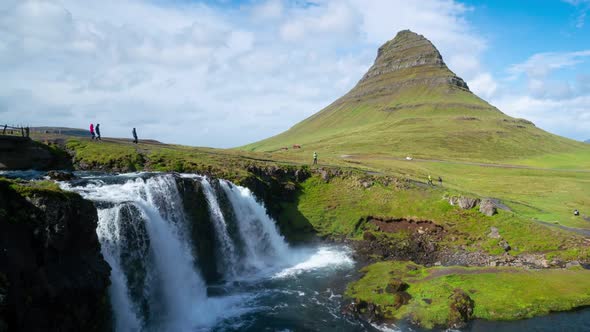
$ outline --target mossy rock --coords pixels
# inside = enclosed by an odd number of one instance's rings
[[[453,293],[451,296],[449,316],[448,321],[448,326],[451,327],[458,328],[464,326],[466,322],[473,318],[475,302],[462,290],[458,288],[453,291]]]

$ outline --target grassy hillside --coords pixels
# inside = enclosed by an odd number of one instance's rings
[[[286,132],[262,141],[243,146],[242,150],[271,152],[297,144],[326,156],[336,156],[344,154],[367,154],[383,156],[426,158],[472,161],[495,162],[533,157],[554,153],[590,151],[590,147],[582,143],[547,133],[526,120],[511,118],[472,93],[464,82],[447,68],[435,47],[424,37],[408,31],[403,31],[380,48],[374,65],[354,88],[344,96],[316,114],[294,126]]]
[[[425,38],[409,31],[402,31],[392,40],[381,46],[373,66],[351,91],[324,109],[279,135],[238,148],[243,151],[270,153],[274,159],[309,164],[314,151],[320,155],[320,165],[348,165],[379,173],[400,175],[424,182],[429,174],[443,177],[446,186],[478,195],[505,199],[512,209],[526,217],[582,228],[590,228],[590,221],[572,217],[572,209],[578,209],[590,216],[590,145],[551,134],[538,128],[530,121],[509,117],[471,92],[463,81],[447,68],[435,47]],[[302,149],[291,149],[294,144],[300,144]],[[409,156],[414,159],[410,162],[404,159]]]

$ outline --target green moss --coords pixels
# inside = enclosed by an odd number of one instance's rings
[[[12,180],[0,177],[0,187],[5,188],[12,191],[16,194],[23,197],[29,197],[37,195],[52,196],[68,197],[79,196],[74,193],[61,190],[58,184],[52,181],[20,181]]]
[[[455,289],[463,289],[475,303],[474,318],[493,320],[510,320],[526,318],[546,314],[552,311],[562,311],[581,306],[590,305],[590,271],[583,269],[531,270],[512,268],[486,268],[442,267],[426,268],[409,262],[380,262],[362,269],[365,274],[359,281],[350,284],[346,292],[347,296],[374,303],[382,306],[387,317],[396,319],[409,318],[429,328],[439,325],[448,325],[451,313],[450,308],[451,296]],[[400,279],[410,285],[406,291],[413,297],[408,304],[397,309],[393,309],[394,295],[382,291],[391,279]]]

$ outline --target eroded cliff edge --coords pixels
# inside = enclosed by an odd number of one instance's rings
[[[108,295],[110,268],[102,256],[96,232],[97,214],[93,203],[76,194],[62,192],[55,184],[47,182],[33,183],[17,182],[0,179],[0,331],[110,331],[110,307]]]

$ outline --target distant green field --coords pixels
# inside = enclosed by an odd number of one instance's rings
[[[425,183],[429,174],[435,178],[442,177],[445,188],[473,194],[482,197],[491,197],[500,199],[514,211],[521,216],[571,227],[590,229],[590,221],[584,220],[582,216],[574,217],[573,209],[579,209],[583,215],[590,216],[590,154],[583,150],[577,153],[550,155],[528,159],[520,159],[501,165],[490,165],[483,163],[429,160],[417,160],[407,161],[402,158],[365,154],[359,155],[349,155],[345,157],[319,153],[320,165],[338,165],[357,168],[380,174],[389,174],[406,177]],[[301,163],[310,163],[312,151],[304,148],[300,150],[282,151],[273,153],[275,159]],[[577,162],[571,163],[570,155],[575,156]]]
[[[557,154],[527,159],[518,159],[509,162],[516,167],[533,167],[529,168],[495,167],[459,162],[406,160],[379,155],[363,154],[343,158],[339,155],[326,154],[319,151],[320,165],[330,165],[355,168],[380,174],[388,174],[405,177],[424,182],[430,173],[435,179],[441,175],[445,189],[469,193],[482,197],[492,197],[500,199],[520,216],[572,227],[590,229],[590,222],[573,215],[572,211],[577,208],[584,215],[590,215],[590,153],[586,152]],[[126,141],[112,141],[94,142],[87,139],[70,139],[67,144],[69,149],[76,151],[76,159],[87,164],[103,164],[129,170],[140,170],[147,164],[150,169],[185,171],[207,170],[210,166],[230,178],[242,177],[242,168],[234,165],[255,161],[267,161],[297,164],[310,164],[313,151],[304,146],[301,150],[278,151],[273,153],[264,153],[156,144],[144,144],[134,145]]]

